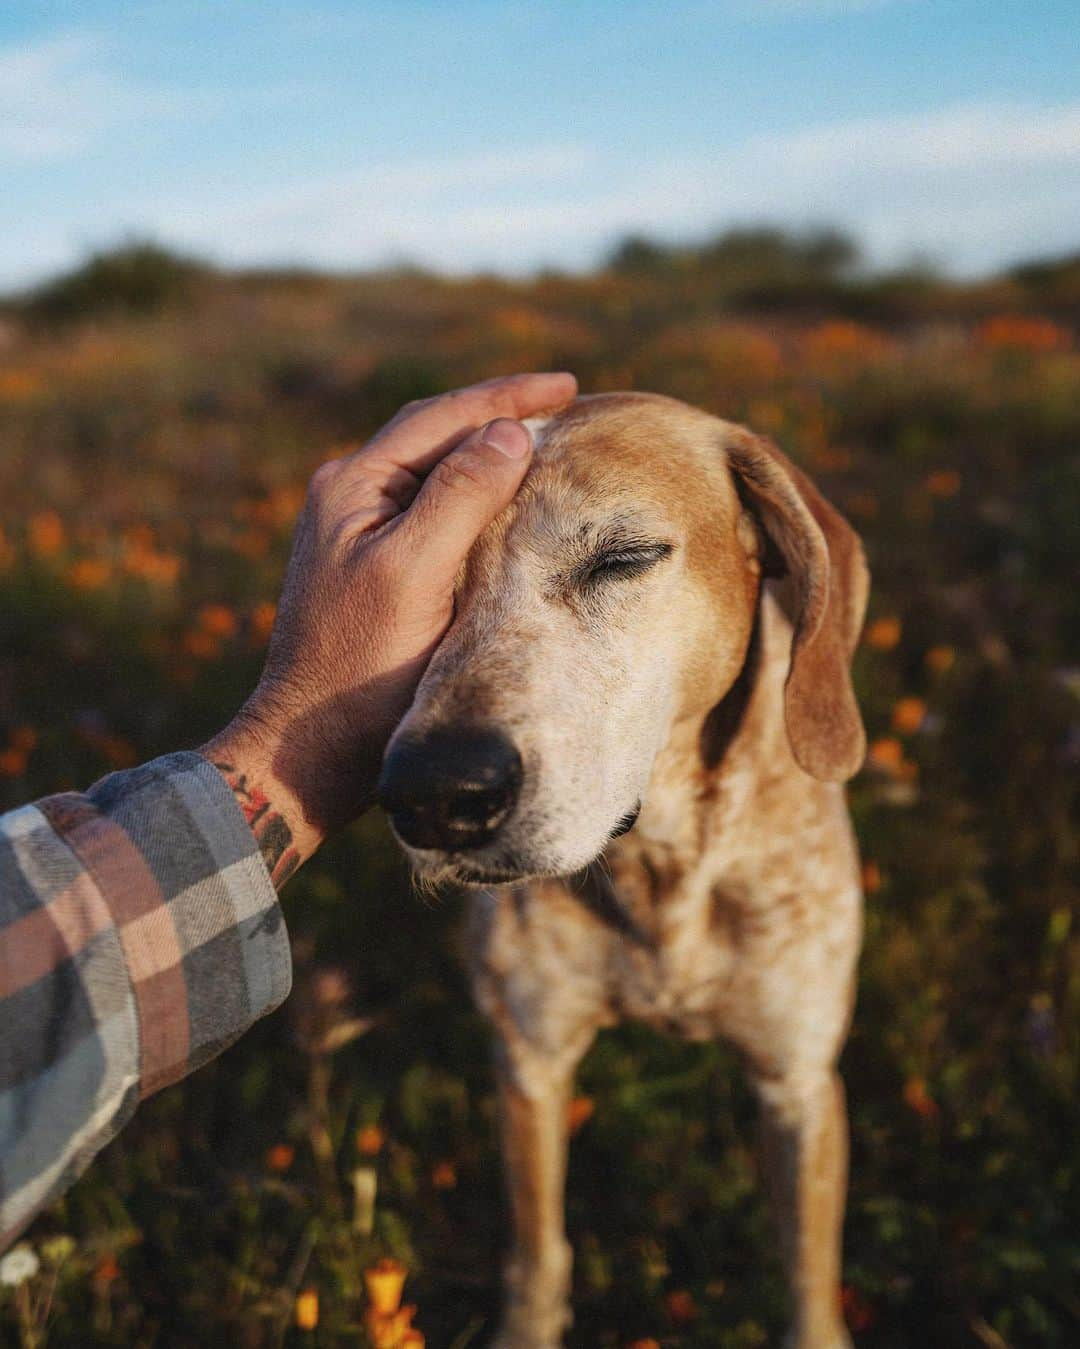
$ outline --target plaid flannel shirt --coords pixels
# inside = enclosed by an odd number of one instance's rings
[[[85,793],[53,796],[0,816],[0,1251],[40,1208],[66,1188],[131,1117],[140,1099],[190,1073],[238,1038],[253,1022],[283,1002],[291,987],[291,957],[282,912],[251,830],[223,777],[197,753],[177,753],[105,778]]]

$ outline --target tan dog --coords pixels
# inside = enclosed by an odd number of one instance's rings
[[[835,1066],[848,1027],[862,922],[857,855],[841,785],[861,764],[865,743],[848,671],[864,613],[869,578],[857,536],[803,475],[765,440],[670,399],[623,393],[582,399],[552,419],[534,422],[537,458],[517,500],[478,542],[462,578],[456,617],[386,755],[383,801],[420,877],[506,887],[477,893],[471,906],[470,949],[476,995],[495,1026],[504,1151],[515,1222],[500,1345],[506,1349],[554,1349],[568,1323],[571,1257],[562,1222],[569,1102],[575,1069],[600,1028],[627,1016],[693,1039],[723,1036],[743,1053],[761,1100],[768,1175],[794,1300],[793,1347],[830,1349],[849,1344],[838,1304],[847,1143],[843,1090]]]

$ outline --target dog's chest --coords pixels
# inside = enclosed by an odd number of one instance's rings
[[[715,1038],[724,1025],[736,968],[742,922],[739,909],[720,889],[699,878],[676,880],[660,905],[643,900],[641,883],[631,874],[615,878],[615,892],[618,902],[632,918],[634,930],[619,939],[612,948],[608,973],[615,1013],[689,1039]],[[651,888],[655,878],[646,871],[646,882]]]

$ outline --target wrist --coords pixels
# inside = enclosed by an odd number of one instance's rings
[[[291,876],[320,846],[325,836],[324,831],[307,818],[300,800],[274,769],[278,748],[262,727],[254,724],[245,711],[198,751],[223,775],[254,836],[275,888],[280,889]]]

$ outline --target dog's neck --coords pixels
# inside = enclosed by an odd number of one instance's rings
[[[761,849],[760,828],[751,828],[764,791],[773,796],[806,791],[808,780],[791,755],[784,724],[783,689],[790,659],[791,625],[770,588],[763,593],[754,630],[741,673],[720,703],[703,719],[687,717],[676,722],[656,761],[639,820],[630,834],[610,845],[605,856],[615,866],[631,862],[651,867],[661,874],[676,872],[685,877],[704,863],[715,869],[718,851],[737,859],[745,836],[753,835],[755,849]]]

